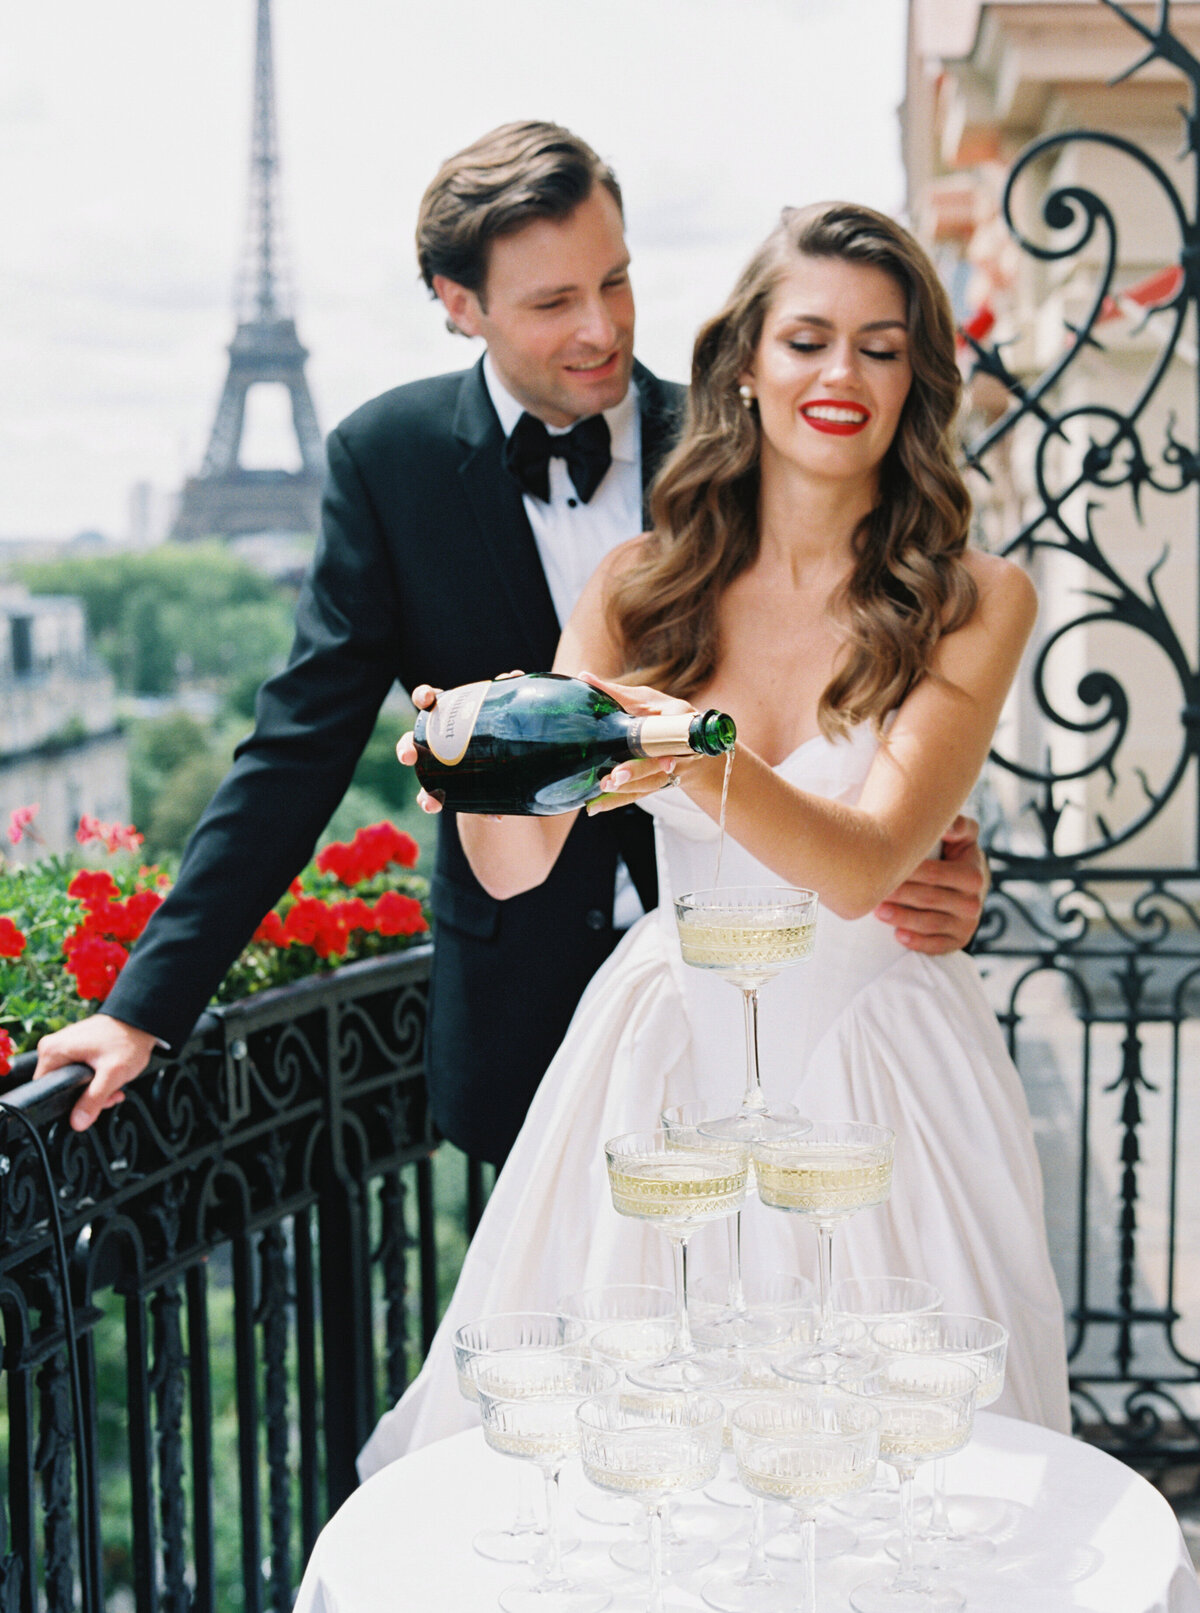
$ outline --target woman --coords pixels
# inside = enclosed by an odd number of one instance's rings
[[[860,206],[832,204],[786,214],[696,342],[688,426],[654,489],[654,531],[616,551],[594,576],[563,634],[555,669],[586,674],[635,713],[713,705],[734,715],[740,736],[728,794],[723,884],[786,883],[816,888],[823,904],[813,959],[766,988],[762,1008],[762,1076],[769,1102],[793,1101],[814,1118],[885,1122],[898,1133],[891,1202],[854,1218],[839,1233],[839,1273],[927,1275],[943,1289],[947,1308],[993,1316],[1010,1326],[1008,1388],[998,1407],[1064,1430],[1068,1423],[1062,1314],[1046,1247],[1039,1172],[1025,1098],[970,959],[908,953],[871,911],[946,830],[978,775],[1037,610],[1032,586],[1016,566],[967,550],[969,503],[948,438],[961,390],[949,303],[923,250],[891,220]],[[606,779],[599,811],[635,799],[656,814],[663,906],[636,926],[588,989],[493,1194],[429,1364],[363,1453],[367,1469],[460,1425],[447,1333],[467,1318],[511,1308],[551,1308],[560,1293],[603,1281],[662,1281],[667,1255],[659,1233],[611,1212],[601,1144],[610,1134],[652,1127],[662,1107],[698,1098],[736,1107],[741,1063],[737,999],[681,964],[669,897],[712,884],[724,761],[630,762]],[[478,877],[495,896],[511,896],[545,878],[571,826],[569,818],[462,819],[459,832]],[[812,1268],[813,1233],[790,1217],[756,1206],[744,1240],[748,1263],[766,1270]]]

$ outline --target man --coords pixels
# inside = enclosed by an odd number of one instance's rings
[[[421,273],[457,331],[485,339],[487,354],[472,370],[405,385],[365,405],[331,433],[321,539],[298,605],[296,638],[287,668],[261,689],[256,724],[189,843],[175,888],[155,916],[100,1013],[42,1040],[37,1074],[77,1061],[96,1070],[71,1119],[82,1130],[145,1065],[156,1044],[181,1045],[232,959],[305,861],[343,793],[391,684],[457,686],[515,667],[549,667],[561,624],[601,556],[644,526],[643,493],[676,433],[683,389],[660,381],[633,359],[634,310],[619,188],[612,172],[581,140],[553,124],[523,123],[502,126],[445,162],[422,201],[416,236]],[[655,900],[653,848],[647,815],[630,808],[577,822],[548,882],[503,904],[488,896],[469,873],[451,814],[441,824],[432,893],[437,930],[425,1054],[434,1116],[443,1133],[474,1156],[502,1163],[581,993],[628,923]],[[947,862],[924,864],[880,913],[910,946],[935,952],[964,945],[979,916],[982,867],[970,825],[952,839]]]

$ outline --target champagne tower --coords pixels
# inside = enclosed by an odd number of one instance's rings
[[[236,329],[229,350],[229,366],[200,474],[186,480],[171,537],[180,541],[214,534],[229,537],[263,531],[314,532],[318,526],[320,495],[325,465],[322,441],[303,366],[308,355],[297,336],[283,251],[271,31],[270,0],[257,0],[257,16],[248,228],[236,293]],[[302,465],[298,471],[244,468],[240,463],[247,393],[258,384],[286,386]]]

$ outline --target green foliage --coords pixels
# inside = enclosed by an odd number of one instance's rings
[[[147,822],[146,837],[147,854],[158,858],[181,853],[205,808],[228,770],[229,759],[206,750],[188,758],[168,775],[155,799]]]
[[[194,758],[209,754],[210,740],[204,727],[184,711],[175,711],[158,718],[141,721],[132,726],[129,758],[131,814],[135,823],[150,824],[155,806],[175,771]]]
[[[292,606],[288,593],[217,543],[165,546],[139,553],[33,564],[20,568],[19,577],[35,593],[71,594],[83,598],[92,640],[125,691],[150,695],[170,694],[183,676],[203,680],[259,682],[283,663],[292,635]]]
[[[353,775],[353,785],[368,791],[385,804],[389,812],[404,812],[415,800],[418,788],[415,771],[398,763],[395,752],[396,745],[402,734],[412,727],[412,713],[399,713],[386,709],[381,711],[372,734]]]

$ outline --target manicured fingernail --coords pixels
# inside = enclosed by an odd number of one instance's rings
[[[879,918],[886,922],[890,922],[895,915],[895,908],[888,904],[882,904],[876,911]]]
[[[671,774],[675,772],[676,768],[676,761],[672,759],[667,762],[664,770],[666,773]]]

